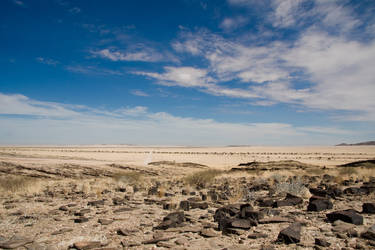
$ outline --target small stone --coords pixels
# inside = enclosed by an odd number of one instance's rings
[[[100,206],[104,205],[104,200],[97,200],[95,201],[89,201],[87,205],[90,206]]]
[[[249,239],[253,239],[266,238],[268,237],[268,235],[264,233],[252,233],[254,234],[249,234],[248,237]]]
[[[66,206],[61,206],[60,205],[59,210],[64,211],[68,211],[68,207]]]
[[[367,229],[367,231],[366,231],[360,235],[362,236],[360,237],[371,240],[375,240],[375,223],[374,225]]]
[[[187,245],[188,244],[188,240],[185,238],[180,238],[176,240],[175,243],[175,244],[180,245]]]
[[[364,203],[362,207],[363,209],[363,211],[361,212],[371,214],[375,214],[375,203]]]
[[[211,228],[205,228],[201,230],[200,235],[203,235],[201,236],[209,238],[212,237],[218,237],[220,234],[218,232]]]
[[[80,241],[82,242],[77,242],[73,244],[74,247],[80,250],[83,250],[96,248],[101,247],[101,242],[97,241]]]
[[[85,217],[82,217],[74,219],[74,222],[77,223],[83,223],[89,221],[89,219]]]
[[[319,246],[325,247],[329,247],[331,245],[327,240],[320,238],[315,238],[315,244]]]
[[[60,229],[56,231],[52,232],[52,235],[64,234],[63,233],[74,231],[73,230],[72,228],[63,228],[61,229]]]
[[[190,209],[190,202],[186,200],[185,201],[181,201],[179,206],[181,207],[179,208],[185,211],[189,211]]]
[[[99,223],[103,225],[108,225],[114,222],[112,221],[114,220],[106,219],[98,219],[98,223]]]

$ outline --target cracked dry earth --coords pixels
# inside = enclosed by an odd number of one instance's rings
[[[0,248],[7,249],[370,249],[375,248],[375,173],[373,161],[367,161],[375,158],[375,147],[362,147],[311,149],[300,149],[208,148],[160,148],[110,147],[33,148],[29,147],[17,148],[5,147],[0,149],[0,174],[3,182],[21,177],[25,179],[25,184],[11,192],[3,189],[0,195]],[[197,181],[197,176],[205,176],[212,168],[219,169],[214,177]],[[341,164],[364,161],[347,167]],[[253,164],[253,160],[266,162]]]

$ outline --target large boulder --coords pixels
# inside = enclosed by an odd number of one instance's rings
[[[278,242],[282,242],[286,244],[300,243],[301,233],[301,231],[302,227],[300,223],[293,223],[288,227],[280,231],[280,232],[277,239]]]
[[[308,203],[307,211],[317,211],[317,212],[333,208],[333,204],[332,203],[328,198],[316,196],[312,196],[309,200],[309,205]]]
[[[327,214],[326,216],[329,222],[331,222],[331,223],[337,220],[340,220],[349,223],[357,225],[363,225],[363,217],[356,211],[352,209],[348,209],[348,210],[337,211]]]

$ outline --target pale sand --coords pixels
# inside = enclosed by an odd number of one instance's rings
[[[337,165],[360,160],[375,159],[375,146],[357,146],[291,147],[196,147],[142,147],[115,145],[94,145],[90,146],[42,146],[13,147],[9,146],[0,147],[0,161],[9,161],[27,164],[59,164],[64,163],[85,165],[104,166],[111,163],[121,164],[134,166],[147,167],[147,163],[155,161],[165,161],[188,162],[203,164],[213,168],[227,169],[244,162],[257,161],[265,161],[296,160],[301,162],[330,167]]]

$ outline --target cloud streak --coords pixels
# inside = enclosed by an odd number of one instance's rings
[[[219,145],[236,144],[291,145],[298,141],[309,141],[313,144],[330,144],[338,142],[328,134],[337,133],[335,134],[353,133],[353,131],[348,131],[337,128],[313,127],[295,127],[289,124],[279,123],[237,123],[219,122],[212,119],[200,119],[189,117],[180,117],[164,112],[150,112],[147,107],[140,106],[123,108],[114,110],[101,110],[79,105],[71,105],[49,102],[38,101],[19,94],[10,95],[0,93],[0,140],[2,144],[60,144],[125,143],[175,145]]]

